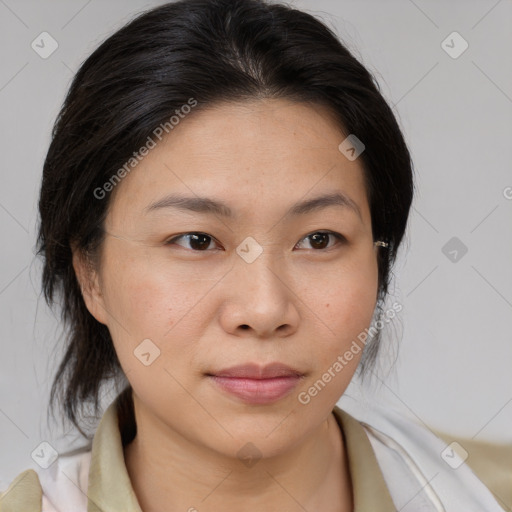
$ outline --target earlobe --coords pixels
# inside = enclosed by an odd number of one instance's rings
[[[93,317],[100,323],[107,325],[107,317],[104,299],[99,281],[99,277],[97,271],[91,267],[85,256],[79,250],[73,250],[73,256],[72,261],[74,269],[86,307]]]

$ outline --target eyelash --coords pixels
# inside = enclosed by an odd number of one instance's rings
[[[339,244],[344,244],[347,242],[346,238],[342,235],[338,233],[332,231],[326,230],[321,230],[312,232],[302,238],[296,245],[298,245],[301,241],[306,239],[316,234],[322,234],[331,235],[338,240]],[[175,242],[180,239],[192,235],[203,235],[209,238],[213,241],[215,241],[215,238],[205,233],[201,232],[190,232],[175,236],[165,242],[164,245],[168,246],[175,245]],[[336,246],[335,245],[322,249],[309,249],[316,252],[324,252],[331,249]],[[209,252],[209,249],[203,250],[189,249],[193,252]]]

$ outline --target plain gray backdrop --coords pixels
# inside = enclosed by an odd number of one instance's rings
[[[512,333],[512,222],[512,0],[477,0],[469,1],[399,0],[387,1],[299,0],[290,3],[322,18],[377,78],[383,93],[395,111],[414,159],[417,191],[403,248],[396,266],[391,299],[404,305],[391,330],[385,332],[383,355],[373,387],[362,387],[354,380],[339,403],[350,411],[356,401],[388,400],[429,427],[465,437],[508,443],[512,442]],[[0,451],[1,457],[0,490],[21,470],[35,466],[30,454],[44,440],[61,449],[78,438],[46,426],[46,412],[50,386],[62,349],[58,317],[50,312],[40,294],[40,264],[34,254],[37,221],[37,203],[42,166],[49,142],[51,128],[75,71],[99,43],[139,11],[164,3],[138,0],[0,0],[1,70],[0,74],[1,142],[0,223],[2,246],[0,257]],[[41,38],[45,37],[45,52],[59,45],[50,56],[42,55]],[[397,346],[397,364],[391,366]]]

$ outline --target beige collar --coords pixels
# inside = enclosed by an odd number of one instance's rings
[[[348,459],[354,498],[354,512],[387,512],[396,510],[371,444],[361,423],[347,412],[336,406],[333,411],[344,436],[345,447]]]
[[[128,510],[135,512],[142,512],[131,484],[125,463],[120,430],[118,424],[117,404],[120,399],[116,399],[106,410],[97,429],[93,440],[88,492],[89,500],[87,512],[101,512],[108,510],[112,512],[124,512]],[[335,417],[344,435],[354,496],[354,512],[374,512],[395,510],[393,503],[369,440],[361,424],[345,411],[336,406],[333,411]]]

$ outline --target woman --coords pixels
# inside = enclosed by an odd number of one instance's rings
[[[356,373],[368,375],[379,349],[379,329],[368,328],[399,311],[399,304],[384,312],[390,272],[404,233],[413,194],[412,164],[402,134],[374,79],[321,22],[297,9],[256,0],[185,0],[152,9],[116,32],[83,63],[74,80],[56,124],[44,168],[40,199],[39,249],[44,261],[43,287],[49,304],[61,293],[64,320],[69,328],[69,344],[54,383],[51,402],[60,397],[67,417],[81,430],[80,411],[88,401],[98,407],[101,385],[111,378],[125,387],[103,415],[91,444],[73,453],[52,457],[51,447],[40,451],[47,468],[18,475],[0,501],[0,510],[87,511],[275,511],[504,510],[465,464],[455,472],[438,457],[437,446],[446,446],[431,433],[385,409],[375,410],[364,424],[335,405]]]

